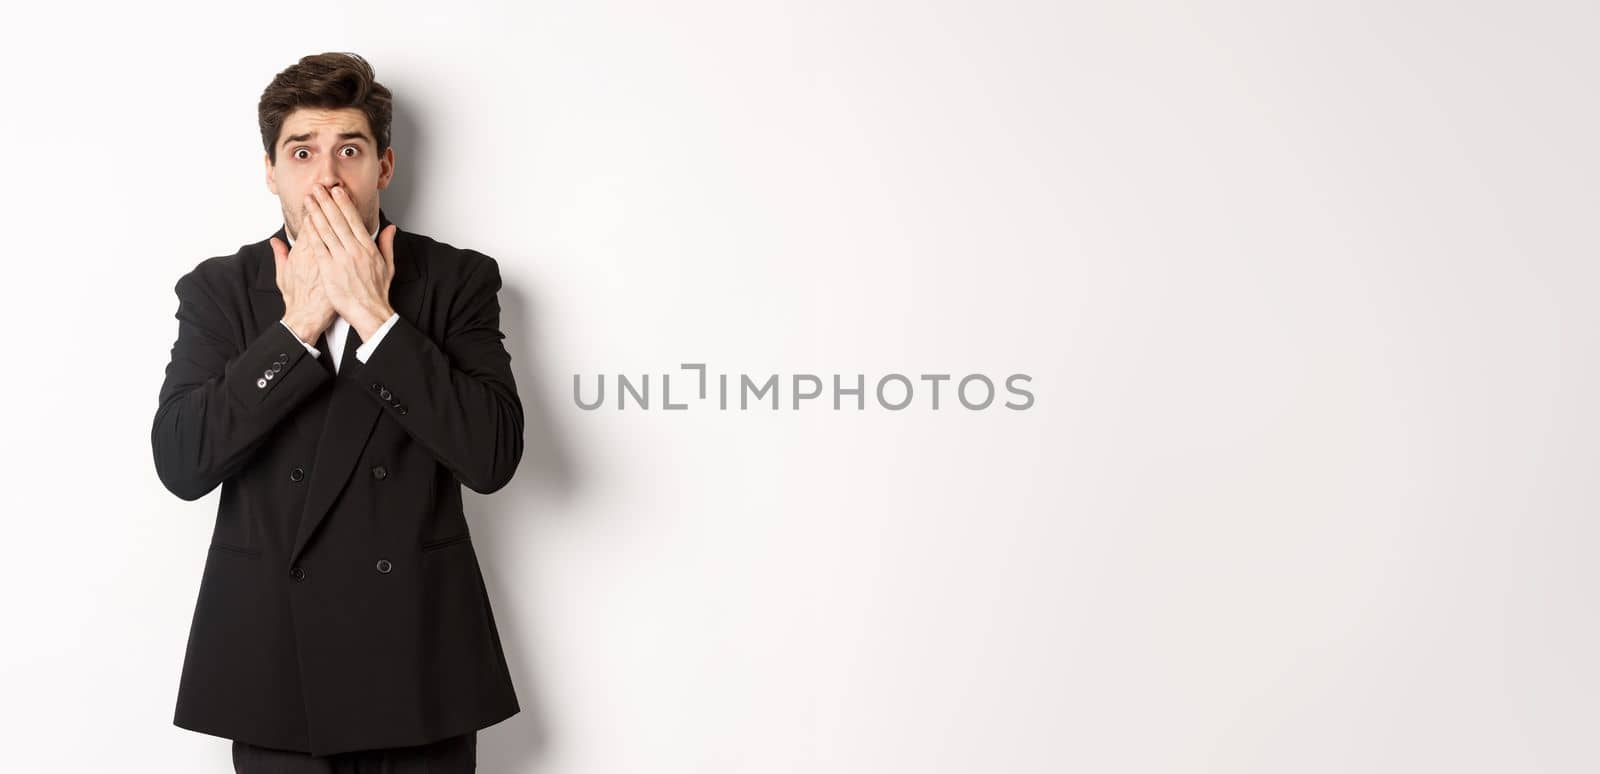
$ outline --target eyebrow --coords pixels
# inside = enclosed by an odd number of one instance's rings
[[[371,139],[365,132],[357,131],[348,131],[337,134],[338,140],[355,139],[360,139],[372,143]],[[285,146],[291,143],[308,140],[317,133],[316,131],[288,136],[281,144],[280,147]]]

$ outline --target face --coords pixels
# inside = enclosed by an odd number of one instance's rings
[[[326,109],[297,108],[285,119],[277,139],[276,163],[265,157],[267,186],[279,199],[289,237],[297,240],[305,209],[303,202],[316,185],[343,188],[359,211],[369,233],[378,228],[379,190],[387,187],[393,175],[394,157],[392,146],[380,156],[364,113],[355,108]]]

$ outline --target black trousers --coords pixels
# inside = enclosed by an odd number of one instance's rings
[[[476,731],[418,746],[390,748],[339,753],[328,756],[313,756],[307,752],[282,750],[233,741],[232,755],[236,774],[473,774],[476,763]]]

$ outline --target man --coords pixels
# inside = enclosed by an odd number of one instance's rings
[[[306,57],[274,78],[258,103],[268,188],[279,197],[285,224],[272,237],[203,261],[176,282],[178,330],[152,426],[154,468],[165,487],[186,501],[222,489],[187,646],[173,721],[179,727],[232,739],[236,772],[352,771],[370,765],[386,771],[470,772],[475,769],[476,732],[520,711],[462,508],[461,486],[489,494],[509,482],[523,453],[523,413],[499,327],[499,268],[494,258],[398,229],[379,207],[379,192],[392,181],[391,95],[360,56],[330,53]]]

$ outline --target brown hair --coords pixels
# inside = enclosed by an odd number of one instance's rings
[[[258,105],[258,116],[264,149],[275,166],[276,160],[276,144],[284,121],[298,107],[327,109],[358,108],[365,114],[380,155],[389,148],[392,111],[391,91],[375,80],[373,69],[364,58],[350,52],[330,52],[302,57],[298,62],[278,74],[263,92]]]

